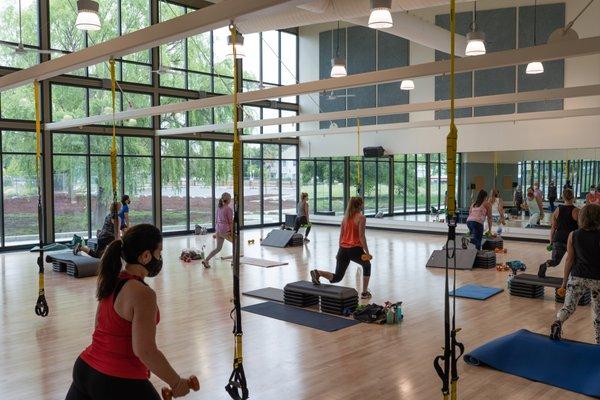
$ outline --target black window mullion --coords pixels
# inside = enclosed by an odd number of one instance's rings
[[[0,217],[0,224],[1,246],[5,248],[5,228],[4,223],[5,225],[4,210],[4,188],[3,169],[4,171],[3,164],[4,152],[0,150],[0,185],[1,189],[0,198],[0,210],[2,211]],[[2,133],[0,130],[0,149],[2,149]]]
[[[88,234],[88,238],[92,238],[92,219],[91,212],[92,214],[91,193],[91,156],[90,135],[86,135],[86,158],[87,180],[87,204]]]

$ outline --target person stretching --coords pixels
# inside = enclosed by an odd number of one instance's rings
[[[189,391],[187,380],[182,378],[172,367],[156,344],[156,326],[160,319],[155,292],[144,282],[144,278],[156,276],[162,269],[162,236],[159,229],[149,224],[141,224],[128,229],[121,240],[115,240],[108,246],[100,262],[96,294],[99,303],[97,309],[91,344],[76,359],[73,369],[73,380],[66,396],[66,400],[160,400],[159,394],[148,379],[151,372],[170,386],[175,397],[185,396]],[[123,268],[122,259],[126,262]]]
[[[119,215],[120,221],[120,229],[122,232],[126,229],[130,227],[129,214],[129,204],[131,203],[130,198],[128,195],[123,195],[121,201],[122,206],[120,211],[118,215]]]
[[[295,221],[294,231],[297,233],[301,226],[306,226],[306,229],[304,237],[305,242],[309,241],[308,236],[311,229],[311,226],[309,222],[309,212],[308,197],[308,193],[304,192],[301,195],[301,201],[297,205],[297,213]]]
[[[538,276],[542,278],[546,277],[546,269],[549,267],[554,267],[559,265],[567,250],[567,243],[569,234],[578,228],[578,218],[579,210],[574,204],[574,195],[572,189],[565,189],[562,194],[565,204],[560,206],[552,213],[551,220],[550,242],[552,246],[552,258],[541,264],[538,271]]]
[[[471,237],[470,242],[474,244],[477,250],[481,250],[484,230],[484,222],[487,218],[488,226],[488,231],[491,232],[492,226],[492,211],[490,203],[486,201],[488,196],[485,190],[481,189],[478,193],[476,200],[471,206],[469,210],[469,214],[467,220],[467,226]]]
[[[214,236],[217,241],[217,246],[211,252],[202,262],[203,266],[206,268],[210,268],[209,260],[221,251],[225,240],[232,241],[233,223],[233,210],[229,205],[231,202],[231,196],[229,192],[224,192],[219,200],[218,204],[216,220],[216,232]]]
[[[539,197],[536,197],[534,193],[534,189],[530,187],[527,190],[526,202],[521,207],[529,212],[529,219],[527,227],[533,227],[539,224],[540,220],[544,218],[543,210],[543,206]]]
[[[117,227],[120,227],[120,219],[118,215],[122,204],[118,202],[111,203],[109,214],[106,215],[102,228],[98,231],[97,238],[97,245],[95,249],[92,249],[82,243],[78,243],[73,250],[73,254],[76,255],[81,251],[95,258],[101,258],[108,245],[114,240],[121,238],[121,230]]]
[[[591,290],[592,306],[594,317],[593,323],[595,330],[596,343],[600,344],[600,205],[590,204],[582,207],[578,217],[579,228],[568,235],[567,254],[561,290],[567,289],[563,307],[558,311],[555,322],[551,326],[550,338],[557,340],[561,339],[562,333],[562,325],[574,312],[582,296]]]
[[[336,283],[342,280],[351,261],[361,265],[363,270],[363,284],[361,296],[362,299],[367,299],[373,297],[368,289],[371,271],[371,267],[369,251],[365,235],[365,231],[366,219],[362,213],[363,201],[362,197],[351,197],[347,207],[340,231],[339,244],[339,248],[336,258],[337,259],[335,273],[315,269],[310,272],[312,282],[316,285],[320,285],[320,277],[324,277],[332,283]]]

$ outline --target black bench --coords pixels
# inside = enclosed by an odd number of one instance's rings
[[[327,210],[329,211],[315,211],[314,213],[315,215],[330,216],[335,216],[335,211]]]
[[[541,278],[533,274],[521,274],[513,277],[509,282],[509,291],[511,295],[516,296],[532,298],[541,298],[544,294],[544,287],[552,287],[556,289],[561,288],[563,279],[558,277],[549,277]],[[579,305],[586,305],[591,303],[591,294],[589,291],[584,295],[582,296],[579,302]],[[564,297],[560,296],[555,289],[555,301],[559,303],[564,303]]]
[[[358,293],[355,289],[346,287],[326,284],[315,285],[311,282],[305,281],[299,281],[287,284],[284,288],[284,303],[290,305],[301,307],[307,307],[320,303],[320,307],[321,311],[333,314],[342,315],[346,312],[354,311],[358,304]]]

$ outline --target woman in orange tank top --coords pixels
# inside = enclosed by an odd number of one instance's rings
[[[310,272],[312,281],[316,285],[320,285],[320,277],[324,277],[332,283],[336,283],[342,280],[351,261],[361,265],[363,270],[363,285],[361,298],[367,299],[372,296],[368,289],[371,270],[370,256],[365,235],[366,218],[362,215],[363,201],[362,197],[352,197],[349,202],[341,225],[339,243],[339,249],[336,258],[337,260],[335,273],[315,269]]]

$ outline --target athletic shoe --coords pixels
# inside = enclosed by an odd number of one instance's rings
[[[210,268],[210,264],[205,260],[202,260],[202,266],[203,264],[204,268],[208,268],[206,269]]]
[[[310,239],[306,238],[304,238],[304,242],[306,243],[310,242]]]
[[[73,253],[74,255],[78,255],[81,250],[82,245],[81,243],[77,243],[73,249]]]
[[[368,299],[372,297],[372,294],[368,291],[366,291],[361,293],[361,299]]]
[[[546,277],[547,263],[545,262],[541,264],[540,264],[537,275],[541,278],[545,278]]]
[[[550,338],[553,340],[561,340],[562,332],[562,322],[558,321],[555,321],[551,326]]]
[[[310,274],[312,282],[315,285],[319,285],[321,284],[319,278],[320,280],[320,277],[318,272],[316,269],[310,271]]]

